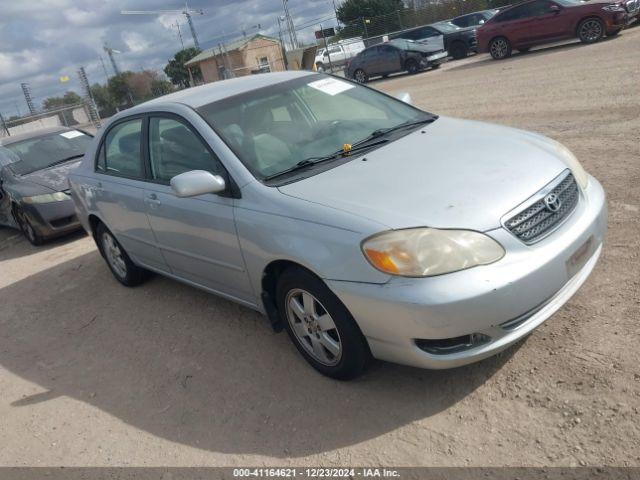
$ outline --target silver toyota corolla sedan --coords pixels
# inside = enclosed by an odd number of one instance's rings
[[[562,306],[586,280],[600,256],[607,220],[605,194],[597,180],[587,174],[567,147],[543,136],[502,126],[436,116],[370,88],[322,74],[303,72],[282,72],[223,81],[178,92],[119,113],[102,130],[69,180],[79,219],[93,237],[116,279],[129,287],[143,282],[150,270],[215,293],[265,313],[276,331],[285,328],[302,356],[321,373],[340,379],[352,378],[363,371],[371,357],[419,367],[440,369],[459,366],[491,356],[529,334]]]

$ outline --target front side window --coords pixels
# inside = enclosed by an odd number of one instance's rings
[[[249,170],[260,180],[296,166],[299,162],[329,155],[342,148],[346,144],[353,144],[370,136],[374,131],[433,117],[413,107],[374,90],[346,81],[324,75],[311,75],[277,84],[200,107],[198,111],[232,149]]]
[[[37,137],[8,144],[4,146],[12,155],[11,169],[18,175],[24,175],[82,157],[92,138],[80,131],[72,130],[73,131],[60,132],[43,135]]]
[[[162,182],[168,182],[175,176],[191,170],[204,170],[220,176],[224,171],[218,159],[213,156],[209,150],[196,134],[185,124],[173,118],[151,117],[149,124],[149,154],[152,179]]]
[[[139,178],[143,178],[143,172],[141,156],[142,119],[136,119],[117,124],[108,131],[98,154],[96,169],[100,171],[128,177]]]

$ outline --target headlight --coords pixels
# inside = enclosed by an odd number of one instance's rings
[[[56,192],[51,194],[45,194],[23,198],[23,202],[30,204],[37,204],[50,203],[68,200],[70,197],[66,193],[62,192]]]
[[[602,7],[602,11],[603,10],[610,12],[625,12],[626,10],[622,7],[618,5],[612,4],[614,5],[609,5]]]
[[[577,182],[583,190],[586,188],[588,183],[588,175],[580,163],[572,152],[566,147],[559,142],[555,142],[557,151],[563,159],[572,172]]]
[[[362,250],[368,261],[377,269],[388,274],[409,277],[426,277],[448,273],[495,262],[503,257],[505,252],[501,245],[485,234],[468,230],[442,230],[425,227],[390,231],[375,235],[362,242]]]

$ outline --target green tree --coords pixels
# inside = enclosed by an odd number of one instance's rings
[[[125,71],[117,75],[112,76],[108,81],[107,87],[111,98],[113,99],[114,105],[118,106],[131,105],[133,102],[133,97],[129,89],[128,80],[133,76],[133,72],[129,71]]]
[[[368,18],[391,14],[404,9],[404,4],[402,0],[345,0],[337,10],[337,14],[338,20],[344,24],[347,24],[361,18]]]
[[[100,112],[101,117],[107,117],[113,115],[116,111],[116,107],[117,105],[110,93],[109,89],[107,85],[103,85],[96,83],[90,87],[91,93],[94,100]]]
[[[64,106],[80,104],[83,100],[78,94],[72,91],[68,91],[61,97],[49,97],[43,101],[43,107],[45,110],[49,110],[62,107]]]
[[[180,51],[175,54],[173,59],[170,60],[164,69],[164,72],[174,85],[182,88],[186,88],[190,86],[189,82],[190,80],[188,69],[183,65],[201,52],[197,49],[192,47]],[[201,73],[197,67],[192,67],[192,71],[195,77],[201,78]]]

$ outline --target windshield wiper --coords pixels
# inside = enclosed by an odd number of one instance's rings
[[[54,162],[50,164],[47,168],[69,161],[74,159],[83,157],[85,155],[83,154],[77,154],[62,159]]]
[[[415,121],[410,121],[399,124],[392,127],[378,129],[373,131],[369,136],[359,141],[352,145],[352,147],[357,147],[368,142],[373,139],[378,138],[392,132],[406,128],[431,123],[437,119],[437,116],[433,116],[431,117],[425,118]]]
[[[300,161],[291,167],[279,172],[267,176],[263,178],[264,182],[270,180],[294,171],[300,170],[316,164],[335,159],[341,156],[349,156],[353,153],[359,151],[381,144],[388,142],[388,139],[381,139],[377,141],[365,144],[354,145],[349,149],[345,150],[344,148],[326,156],[312,157],[307,158]]]

